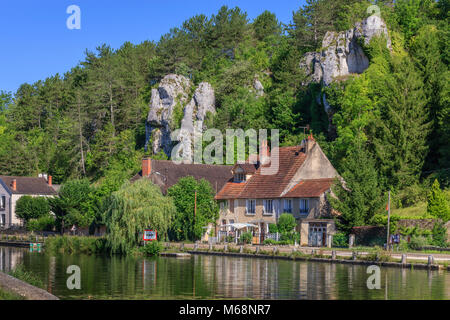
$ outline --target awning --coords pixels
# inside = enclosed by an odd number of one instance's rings
[[[232,224],[222,225],[219,227],[232,227],[239,230],[242,229],[249,227],[247,228],[255,228],[259,226],[257,226],[252,224],[242,223],[236,223]]]

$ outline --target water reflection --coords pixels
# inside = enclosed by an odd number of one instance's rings
[[[189,259],[160,258],[156,259],[126,258],[115,256],[56,255],[52,256],[40,253],[31,253],[24,249],[0,247],[0,270],[9,271],[20,263],[37,274],[47,286],[47,290],[64,299],[257,299],[325,299],[329,300],[340,299],[450,299],[450,276],[445,272],[385,268],[381,269],[382,290],[369,290],[366,283],[369,276],[364,266],[321,263],[222,257],[216,256],[193,256]],[[72,263],[81,267],[81,290],[67,290],[66,285],[67,275],[66,270]]]

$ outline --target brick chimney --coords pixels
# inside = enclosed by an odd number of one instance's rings
[[[312,132],[309,137],[308,135],[306,146],[306,153],[308,153],[312,148],[315,144],[316,142],[315,137],[314,139]]]
[[[270,161],[270,149],[269,149],[267,140],[265,140],[261,142],[260,153],[260,161],[262,165],[265,165],[269,163]]]
[[[13,191],[17,191],[17,183],[16,179],[13,179],[11,185],[11,187]]]
[[[151,166],[151,159],[147,158],[144,158],[142,161],[142,176],[144,177],[148,177],[150,176],[152,171]]]
[[[52,187],[52,177],[50,174],[48,177],[48,181],[47,181],[49,186]]]

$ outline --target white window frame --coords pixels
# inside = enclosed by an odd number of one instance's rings
[[[256,200],[254,199],[247,199],[246,202],[246,215],[256,215]],[[251,207],[252,207],[251,203],[253,203],[253,212],[250,212],[249,209],[252,209]],[[250,208],[249,207],[250,204]]]
[[[267,200],[263,200],[263,214],[266,215],[273,215],[274,213],[274,200],[272,199],[265,199]]]
[[[235,182],[238,183],[245,183],[246,181],[246,177],[245,173],[236,173],[235,176]]]
[[[299,204],[299,208],[300,214],[305,215],[309,214],[310,209],[309,204],[309,199],[300,199]]]
[[[283,213],[292,213],[293,205],[292,207],[293,201],[292,199],[284,199],[283,208]]]
[[[5,211],[6,209],[6,195],[2,195],[4,194],[0,195],[0,211]]]

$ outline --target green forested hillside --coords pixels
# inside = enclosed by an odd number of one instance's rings
[[[370,60],[370,67],[362,75],[356,75],[325,88],[313,83],[304,86],[306,75],[299,65],[305,52],[319,50],[326,31],[345,31],[367,16],[368,1],[352,0],[308,0],[306,6],[293,9],[292,23],[282,24],[271,12],[265,12],[251,22],[241,9],[224,7],[212,17],[198,15],[175,27],[156,43],[147,41],[137,45],[126,43],[117,50],[104,45],[93,52],[86,51],[84,61],[64,75],[55,75],[32,84],[24,84],[14,93],[2,92],[0,103],[0,173],[6,175],[35,175],[40,172],[51,174],[57,184],[69,179],[86,177],[95,182],[108,184],[107,192],[118,188],[122,181],[138,171],[145,142],[145,125],[151,91],[166,74],[173,73],[185,75],[197,83],[204,81],[211,83],[216,93],[217,114],[213,120],[215,128],[280,128],[283,145],[296,145],[303,139],[303,126],[309,125],[330,160],[351,185],[361,190],[361,206],[366,215],[379,206],[378,199],[383,202],[386,189],[393,190],[397,204],[407,206],[424,199],[429,181],[437,177],[443,185],[449,185],[450,157],[449,49],[449,0],[415,0],[376,1],[387,24],[393,48],[391,53],[381,38],[375,39],[363,49]],[[333,114],[331,127],[323,107],[318,105],[316,97],[322,91],[326,92]],[[256,75],[265,87],[265,97],[257,99],[249,90]]]

